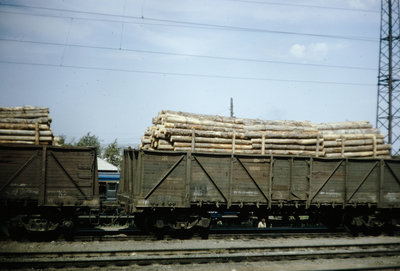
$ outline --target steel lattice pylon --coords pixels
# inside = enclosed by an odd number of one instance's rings
[[[392,144],[392,155],[396,155],[400,154],[400,66],[400,43],[399,39],[400,35],[399,6],[399,0],[381,0],[381,18],[380,41],[379,69],[378,80],[377,116],[376,125],[383,133],[387,135],[386,140],[388,144]]]

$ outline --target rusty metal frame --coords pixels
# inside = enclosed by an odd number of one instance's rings
[[[248,176],[254,184],[258,190],[267,201],[269,202],[270,200],[265,193],[264,193],[255,180],[244,165],[238,157],[236,157],[237,160],[242,167],[244,169]]]
[[[171,173],[180,163],[183,159],[184,159],[185,155],[182,155],[167,171],[157,183],[147,194],[147,195],[143,198],[147,200],[153,193],[167,178]]]
[[[2,187],[0,187],[0,192],[2,192],[5,188],[6,187],[23,171],[38,155],[39,153],[39,151],[36,151],[19,169],[10,177]]]
[[[226,203],[228,203],[228,201],[224,194],[223,193],[216,184],[215,182],[203,166],[194,154],[193,156],[192,156],[197,163],[203,171],[214,186],[221,196],[222,196]]]
[[[81,193],[85,200],[89,199],[88,198],[79,186],[78,184],[72,177],[68,172],[63,166],[54,153],[54,152],[51,151],[50,154],[54,159],[58,165],[63,171],[78,190]]]
[[[376,167],[379,163],[379,161],[378,161],[373,164],[373,165],[367,173],[361,180],[361,181],[357,187],[353,192],[351,195],[346,201],[349,202],[358,191],[360,188],[365,182],[368,178],[372,172]]]

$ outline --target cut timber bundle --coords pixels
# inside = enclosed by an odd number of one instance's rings
[[[390,156],[391,145],[384,144],[384,136],[367,121],[353,121],[313,124],[308,121],[274,121],[268,120],[236,118],[171,111],[163,110],[152,120],[153,125],[145,131],[140,148],[148,150],[161,150],[221,153],[256,154],[277,155],[290,155],[324,157],[381,157]]]
[[[50,128],[51,120],[49,116],[49,109],[40,107],[25,106],[23,107],[0,107],[0,143],[15,144],[22,144],[51,145],[54,139],[53,134]]]

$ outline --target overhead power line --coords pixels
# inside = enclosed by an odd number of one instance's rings
[[[379,10],[365,9],[348,8],[340,7],[327,6],[317,5],[300,4],[292,3],[272,2],[259,1],[253,0],[225,0],[223,1],[238,2],[254,4],[264,5],[287,6],[295,7],[308,8],[323,9],[332,10],[347,11],[362,12],[375,13],[379,13]]]
[[[235,26],[216,24],[211,24],[196,22],[177,20],[162,19],[149,17],[130,16],[113,14],[95,12],[81,11],[66,9],[51,8],[32,6],[28,5],[6,4],[0,3],[0,6],[4,6],[35,9],[51,11],[75,13],[81,14],[101,16],[109,16],[121,19],[112,21],[118,23],[139,24],[142,22],[122,21],[122,19],[132,19],[144,21],[149,21],[161,23],[169,23],[169,25],[159,24],[160,26],[195,28],[204,28],[229,31],[236,31],[260,33],[280,34],[289,35],[330,38],[337,39],[354,40],[368,42],[378,42],[379,40],[375,38],[358,36],[336,35],[290,31],[272,30],[268,29],[254,28]],[[86,20],[106,21],[110,22],[110,20],[87,18],[80,18],[73,16],[51,15],[28,13],[25,12],[24,15],[39,16],[45,17],[72,18]],[[18,12],[0,11],[2,13],[12,13],[16,14]]]
[[[375,86],[375,84],[369,83],[349,82],[327,81],[302,80],[288,79],[271,78],[253,77],[233,76],[217,75],[206,74],[188,73],[168,72],[156,71],[136,70],[113,68],[99,67],[76,65],[61,65],[41,63],[12,61],[0,60],[0,63],[7,64],[23,65],[34,66],[51,67],[56,68],[66,68],[86,70],[92,70],[105,71],[118,72],[137,73],[155,75],[187,77],[209,78],[220,79],[242,80],[263,81],[283,82],[288,83],[301,83],[312,84],[335,85],[365,86]]]
[[[231,57],[217,56],[204,55],[194,54],[189,54],[169,52],[146,50],[124,48],[101,46],[96,46],[77,44],[66,43],[46,42],[40,41],[20,40],[14,39],[0,38],[0,41],[34,44],[46,45],[75,47],[79,48],[96,49],[104,50],[121,51],[141,53],[149,54],[166,55],[209,59],[213,59],[227,61],[253,62],[258,63],[262,63],[281,64],[286,65],[309,66],[313,67],[334,68],[344,69],[363,70],[371,70],[376,71],[376,68],[355,66],[335,65],[319,64],[296,62],[269,60],[262,59],[244,58]]]

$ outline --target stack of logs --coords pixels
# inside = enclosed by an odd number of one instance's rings
[[[53,141],[53,134],[50,128],[51,119],[49,116],[49,109],[40,107],[25,106],[23,107],[0,107],[0,143],[22,144],[51,145]]]
[[[220,153],[257,154],[310,156],[319,157],[390,157],[391,146],[384,143],[384,136],[367,121],[330,123],[313,124],[307,121],[270,121],[266,120],[233,118],[218,116],[204,115],[163,110],[159,113],[157,117],[153,119],[154,126],[148,127],[142,139],[140,149],[153,150],[188,151]]]

